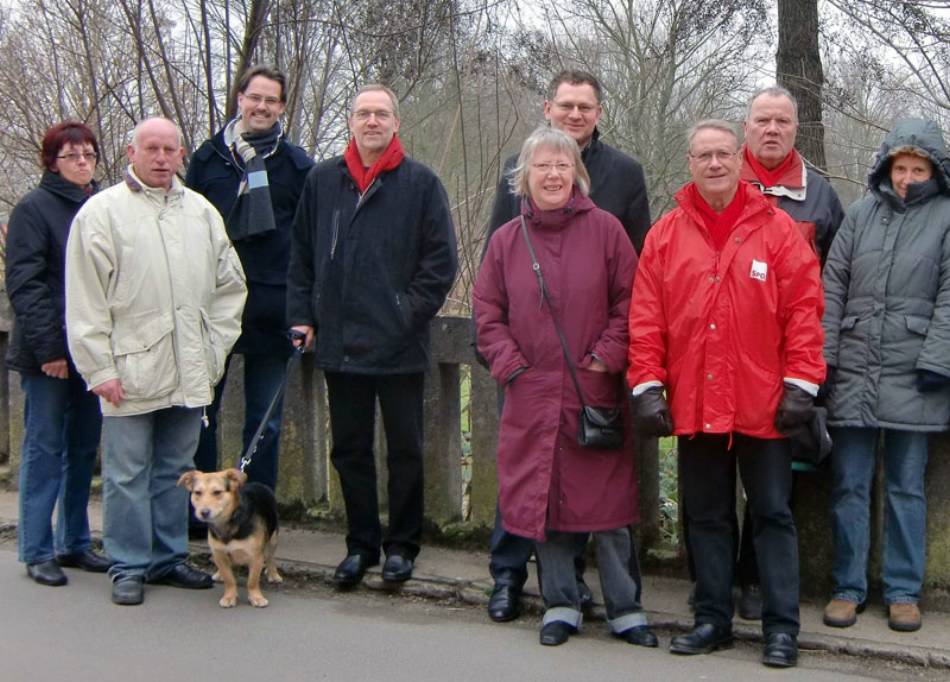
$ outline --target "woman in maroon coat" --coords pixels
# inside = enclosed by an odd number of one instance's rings
[[[657,646],[638,598],[640,587],[627,569],[634,550],[628,526],[638,520],[635,466],[629,424],[625,444],[616,450],[593,450],[578,445],[578,422],[581,406],[552,316],[558,316],[586,405],[622,407],[626,418],[627,404],[622,382],[628,337],[626,322],[637,258],[619,222],[588,199],[589,180],[576,143],[561,130],[538,128],[525,142],[511,180],[512,191],[522,197],[522,215],[495,231],[477,278],[473,298],[479,350],[488,361],[492,375],[506,389],[498,445],[499,504],[505,530],[537,541],[536,552],[543,567],[541,582],[546,608],[540,643],[548,645],[562,644],[580,626],[581,614],[573,567],[574,534],[593,531],[608,619],[614,634],[633,644]],[[534,250],[550,304],[542,298],[526,236]]]

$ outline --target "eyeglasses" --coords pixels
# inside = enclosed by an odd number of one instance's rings
[[[96,162],[98,158],[98,154],[95,152],[91,152],[79,153],[73,152],[55,157],[60,160],[67,160],[72,163],[77,163],[82,159],[84,159],[91,164]]]
[[[278,106],[281,102],[280,98],[269,96],[265,96],[258,94],[242,94],[243,98],[249,101],[256,106],[260,105],[262,103],[266,104],[269,107],[273,107]]]
[[[728,151],[718,150],[720,151],[707,152],[696,154],[689,153],[688,156],[696,161],[701,165],[708,165],[715,159],[720,163],[728,161],[736,156],[740,152],[736,151]]]
[[[575,165],[572,163],[560,163],[534,163],[530,165],[539,172],[545,174],[554,169],[559,174],[565,174],[571,170]]]
[[[576,109],[583,115],[589,115],[595,112],[597,108],[597,105],[592,105],[584,103],[562,102],[554,102],[554,106],[564,113],[570,113]]]
[[[375,116],[376,120],[384,123],[394,116],[393,112],[388,110],[369,110],[361,109],[354,112],[353,115],[358,121],[367,121],[370,117]]]

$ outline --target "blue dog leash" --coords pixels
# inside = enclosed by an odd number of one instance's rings
[[[239,470],[244,473],[246,467],[250,464],[262,438],[267,423],[274,409],[285,391],[289,376],[291,366],[297,357],[303,356],[304,346],[302,342],[299,346],[295,346],[293,352],[288,360],[285,370],[285,375],[280,385],[274,395],[248,447],[240,459]],[[307,336],[292,329],[288,334],[291,340],[304,340]]]

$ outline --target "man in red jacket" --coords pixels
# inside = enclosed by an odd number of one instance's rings
[[[688,161],[692,181],[676,194],[679,206],[664,216],[648,233],[637,274],[630,313],[630,365],[627,378],[632,389],[635,425],[640,435],[678,435],[683,504],[689,508],[688,531],[697,566],[696,625],[690,633],[673,638],[670,651],[683,654],[705,653],[732,645],[732,593],[735,546],[733,523],[736,461],[752,508],[763,595],[764,664],[786,668],[797,663],[799,577],[796,533],[788,502],[791,483],[791,452],[785,435],[811,419],[813,397],[825,375],[820,321],[823,307],[818,258],[788,214],[774,208],[759,192],[739,179],[741,164],[737,134],[727,122],[701,121],[690,131]]]

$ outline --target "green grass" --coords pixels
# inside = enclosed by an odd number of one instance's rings
[[[673,547],[678,546],[679,538],[679,513],[676,438],[660,438],[659,447],[659,478],[660,528],[664,544],[668,544]]]

